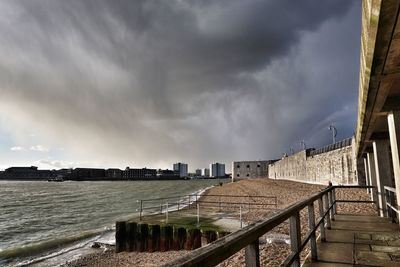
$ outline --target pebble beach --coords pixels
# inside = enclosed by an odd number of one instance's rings
[[[245,180],[213,187],[206,191],[202,198],[213,197],[209,195],[241,195],[246,196],[253,195],[272,196],[276,197],[277,202],[276,208],[280,210],[313,194],[321,190],[327,186],[323,185],[317,185],[285,180],[277,180],[261,178]],[[97,266],[101,267],[112,266],[158,266],[191,252],[187,251],[153,252],[154,253],[140,252],[129,252],[115,253],[111,247],[107,249],[99,249],[99,251],[85,256],[77,260],[65,263],[65,267]],[[290,245],[283,243],[268,243],[261,240],[260,249],[260,256],[261,266],[279,266],[282,262],[290,253]],[[371,215],[376,213],[372,204],[340,204],[337,208],[338,213],[344,213],[367,214]],[[277,210],[272,209],[251,209],[241,215],[244,223],[249,224],[258,220],[267,218],[272,215]],[[336,199],[369,200],[369,195],[365,189],[338,189],[336,193]],[[218,266],[244,266],[244,250],[241,250],[230,258],[219,264]],[[288,235],[289,231],[288,222],[278,226],[267,234]],[[304,236],[308,230],[307,213],[307,208],[301,212],[301,219],[302,235]],[[227,197],[225,201],[234,203],[237,199]],[[302,259],[305,259],[309,249],[306,249],[302,254]],[[239,219],[239,214],[231,214],[234,218]],[[314,207],[318,210],[318,204]]]

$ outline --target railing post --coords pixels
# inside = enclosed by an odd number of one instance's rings
[[[394,208],[396,204],[395,203],[395,193],[393,192],[389,192],[389,201],[390,205]],[[391,209],[391,214],[392,222],[395,223],[397,218],[397,212],[391,208],[390,211]]]
[[[379,218],[380,216],[380,209],[383,207],[380,207],[379,202],[379,195],[378,188],[376,186],[371,190],[375,190],[376,197],[375,198],[375,204],[377,208],[377,214]]]
[[[291,249],[293,253],[296,253],[296,255],[293,262],[291,266],[294,267],[300,267],[300,256],[301,236],[301,231],[300,220],[299,211],[298,211],[293,215],[291,216],[289,220],[290,224],[290,233],[291,245]]]
[[[325,225],[324,220],[325,222],[324,215],[323,199],[322,197],[318,199],[318,203],[319,209],[320,218],[322,219],[322,223],[320,225],[320,229],[321,241],[324,242],[326,241],[325,229]]]
[[[314,232],[311,235],[310,241],[311,251],[311,256],[312,260],[317,260],[317,247],[315,230],[315,223],[314,204],[312,203],[311,202],[308,206],[308,222],[309,230]]]
[[[333,201],[333,191],[329,191],[331,192],[328,192],[329,203],[330,211],[330,217],[333,222],[334,218],[334,214]]]
[[[384,197],[384,201],[386,204],[385,210],[385,214],[384,214],[387,218],[391,217],[391,208],[388,206],[389,202],[388,203],[389,197],[389,191],[385,188],[383,189],[384,193],[383,191]]]
[[[245,252],[245,259],[246,267],[260,267],[259,250],[259,242],[258,238],[255,240],[247,246],[246,245]]]
[[[331,224],[329,206],[329,199],[328,194],[324,194],[323,197],[324,197],[325,211],[327,212],[326,215],[326,225],[327,229],[331,229]]]
[[[140,200],[140,208],[139,219],[141,222],[142,216],[143,204],[143,200]]]
[[[332,190],[332,195],[333,211],[334,215],[338,214],[337,213],[336,197],[336,191],[334,187]]]

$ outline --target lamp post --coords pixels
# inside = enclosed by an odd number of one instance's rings
[[[303,150],[306,150],[306,144],[304,140],[303,140],[299,142],[301,143],[300,144]]]
[[[337,135],[337,131],[336,127],[332,124],[329,126],[329,130],[332,131],[332,136],[333,144],[337,143],[336,142],[336,139],[335,138]]]

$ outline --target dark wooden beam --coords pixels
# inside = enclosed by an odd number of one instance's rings
[[[384,140],[389,139],[389,133],[387,132],[375,132],[373,133],[372,133],[369,139],[373,141],[374,140]]]
[[[388,112],[393,111],[400,110],[400,96],[394,96],[392,97],[387,97],[383,107],[382,106],[381,112]]]

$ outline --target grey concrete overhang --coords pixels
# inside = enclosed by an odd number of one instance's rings
[[[356,148],[357,158],[361,157],[364,153],[369,151],[373,140],[382,139],[388,139],[387,113],[391,111],[400,109],[400,24],[399,20],[400,0],[364,0],[362,7],[362,23],[360,67],[358,115],[356,134]]]

